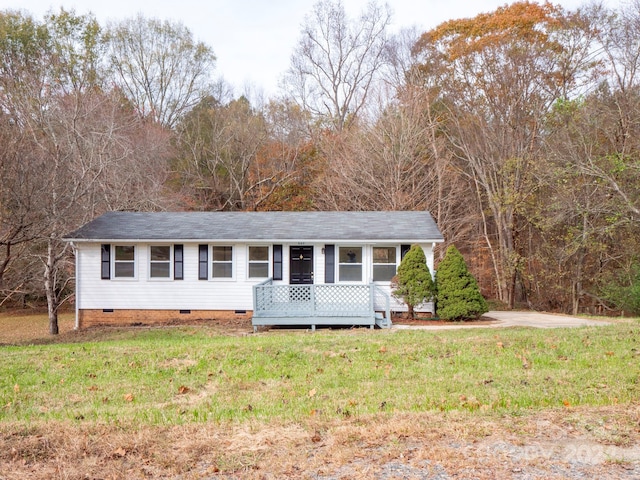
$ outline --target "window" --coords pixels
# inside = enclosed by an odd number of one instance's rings
[[[115,252],[114,259],[114,278],[135,278],[135,247],[130,245],[127,246],[123,245],[116,245],[114,248]]]
[[[373,281],[390,281],[396,273],[396,247],[373,247]]]
[[[170,278],[171,274],[171,246],[150,246],[150,278]]]
[[[339,247],[339,281],[343,282],[350,281],[362,281],[362,247]]]
[[[269,275],[269,246],[249,246],[249,278],[267,278]]]
[[[233,278],[233,247],[229,246],[212,246],[212,278]]]

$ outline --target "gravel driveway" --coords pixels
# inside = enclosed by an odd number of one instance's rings
[[[408,325],[394,324],[392,328],[399,329],[417,329],[432,330],[474,328],[526,327],[543,328],[567,328],[589,326],[599,326],[608,325],[609,322],[602,320],[596,320],[565,315],[552,314],[528,311],[491,311],[482,316],[484,318],[496,320],[492,323],[474,324],[457,323],[438,325]]]

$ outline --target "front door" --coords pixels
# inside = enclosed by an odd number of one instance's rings
[[[290,246],[290,285],[313,284],[313,279],[314,275],[313,270],[313,246]]]

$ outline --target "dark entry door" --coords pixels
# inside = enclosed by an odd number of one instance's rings
[[[309,284],[313,284],[313,246],[290,246],[290,285]]]

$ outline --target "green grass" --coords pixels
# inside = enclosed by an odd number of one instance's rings
[[[634,321],[609,326],[575,329],[486,329],[438,331],[357,331],[280,332],[243,336],[224,336],[205,327],[194,327],[118,332],[97,342],[0,347],[0,421],[34,422],[56,420],[120,424],[170,425],[209,421],[296,421],[312,417],[323,419],[354,417],[373,413],[463,409],[491,414],[514,413],[526,409],[588,405],[593,406],[630,403],[640,397],[639,368],[640,322]]]

